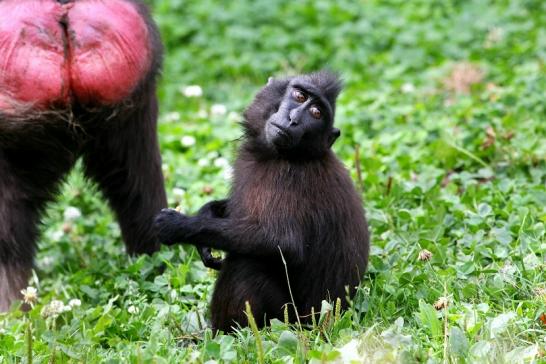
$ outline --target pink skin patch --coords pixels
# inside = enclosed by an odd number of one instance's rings
[[[125,0],[80,0],[64,5],[54,0],[2,0],[0,4],[0,110],[8,111],[21,104],[33,104],[40,108],[56,104],[66,105],[73,100],[86,104],[97,105],[115,104],[130,95],[150,66],[150,51],[147,25],[134,6]]]
[[[148,69],[150,65],[148,33],[147,27],[142,18],[133,5],[121,0],[78,0],[68,14],[68,26],[71,62],[70,82],[74,93],[79,101],[83,103],[91,103],[98,100],[102,104],[113,104],[128,96]]]
[[[67,77],[64,67],[63,29],[59,25],[62,15],[62,8],[55,1],[9,0],[0,1],[0,110],[15,108],[15,104],[26,103],[34,103],[42,105],[54,101],[66,99],[67,91],[65,84]]]

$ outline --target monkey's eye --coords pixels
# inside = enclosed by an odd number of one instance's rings
[[[302,103],[306,101],[307,100],[307,96],[302,92],[299,90],[296,89],[292,91],[292,96],[297,102]]]
[[[319,108],[315,106],[312,106],[309,110],[310,113],[312,117],[316,119],[320,119],[322,115],[321,116],[321,112]]]

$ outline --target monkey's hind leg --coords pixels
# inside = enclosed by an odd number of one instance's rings
[[[30,194],[32,188],[16,177],[0,149],[0,312],[7,311],[13,301],[21,297],[21,290],[26,287],[32,270],[35,251],[35,244],[40,208]]]
[[[93,139],[84,150],[84,164],[86,175],[97,182],[116,214],[128,252],[132,254],[152,253],[160,248],[153,230],[153,223],[155,215],[167,205],[163,176],[161,169],[161,160],[156,132],[157,112],[157,103],[154,92],[150,91],[149,96],[149,101],[140,103],[128,113],[123,113],[116,118],[105,121],[103,129],[98,130],[93,133]]]
[[[244,327],[248,325],[248,320],[246,312],[246,301],[250,304],[251,310],[257,324],[261,328],[268,324],[269,320],[275,318],[282,319],[284,305],[290,302],[289,296],[286,285],[281,282],[277,282],[272,274],[264,266],[263,262],[253,261],[248,258],[238,258],[235,264],[233,257],[228,257],[217,281],[211,303],[211,318],[213,330],[227,333],[231,332],[239,325]]]

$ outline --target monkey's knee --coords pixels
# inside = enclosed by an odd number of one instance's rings
[[[266,325],[265,319],[266,315],[263,302],[256,302],[256,300],[244,300],[240,298],[235,298],[234,302],[225,301],[221,302],[213,303],[211,307],[211,323],[214,332],[221,331],[225,333],[230,333],[239,327],[243,327],[248,326],[248,319],[249,319],[246,307],[246,302],[249,302],[252,315],[259,329]]]
[[[228,280],[225,276],[218,279],[211,303],[211,320],[213,328],[228,333],[232,331],[239,326],[243,327],[248,326],[248,316],[246,304],[248,302],[250,307],[251,313],[258,327],[261,328],[267,325],[271,319],[275,318],[282,319],[283,307],[289,300],[287,292],[276,282],[267,275],[263,274],[259,271],[248,271],[242,270]],[[244,276],[250,277],[249,279],[236,281]]]
[[[248,318],[245,310],[247,300],[251,306],[253,316],[255,317],[256,321],[260,326],[261,320],[256,319],[262,315],[258,312],[263,304],[258,296],[258,292],[253,292],[249,287],[248,282],[241,281],[237,281],[237,276],[228,274],[224,271],[218,279],[210,305],[211,317],[211,323],[214,331],[221,331],[225,333],[231,333],[239,326],[243,327],[248,325]]]

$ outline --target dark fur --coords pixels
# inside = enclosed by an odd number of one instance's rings
[[[86,175],[98,184],[117,216],[128,253],[152,253],[159,247],[152,228],[153,217],[159,210],[167,205],[163,182],[160,156],[156,133],[157,114],[156,79],[159,72],[162,58],[162,47],[159,35],[145,6],[140,2],[135,1],[150,30],[153,57],[151,69],[128,99],[123,104],[112,107],[85,107],[76,103],[67,108],[60,108],[38,112],[28,105],[20,105],[16,115],[0,113],[0,312],[7,309],[12,301],[19,297],[19,293],[26,285],[32,268],[36,245],[37,226],[47,202],[51,201],[59,189],[60,183],[81,155]]]
[[[236,323],[246,326],[245,301],[249,301],[254,315],[262,327],[268,318],[283,318],[283,306],[291,302],[279,247],[287,262],[288,272],[296,306],[303,322],[308,322],[312,307],[319,313],[322,300],[340,298],[346,306],[347,286],[351,297],[366,268],[369,247],[367,225],[361,201],[346,170],[327,145],[304,154],[275,153],[263,138],[266,121],[277,111],[291,81],[304,79],[321,89],[333,110],[340,85],[338,78],[328,73],[322,72],[296,78],[270,81],[258,94],[245,114],[245,138],[234,167],[234,178],[230,200],[212,202],[204,206],[196,217],[188,217],[173,210],[163,210],[156,220],[160,242],[168,244],[184,242],[200,246],[208,246],[228,252],[219,274],[211,304],[212,328],[229,332]]]

